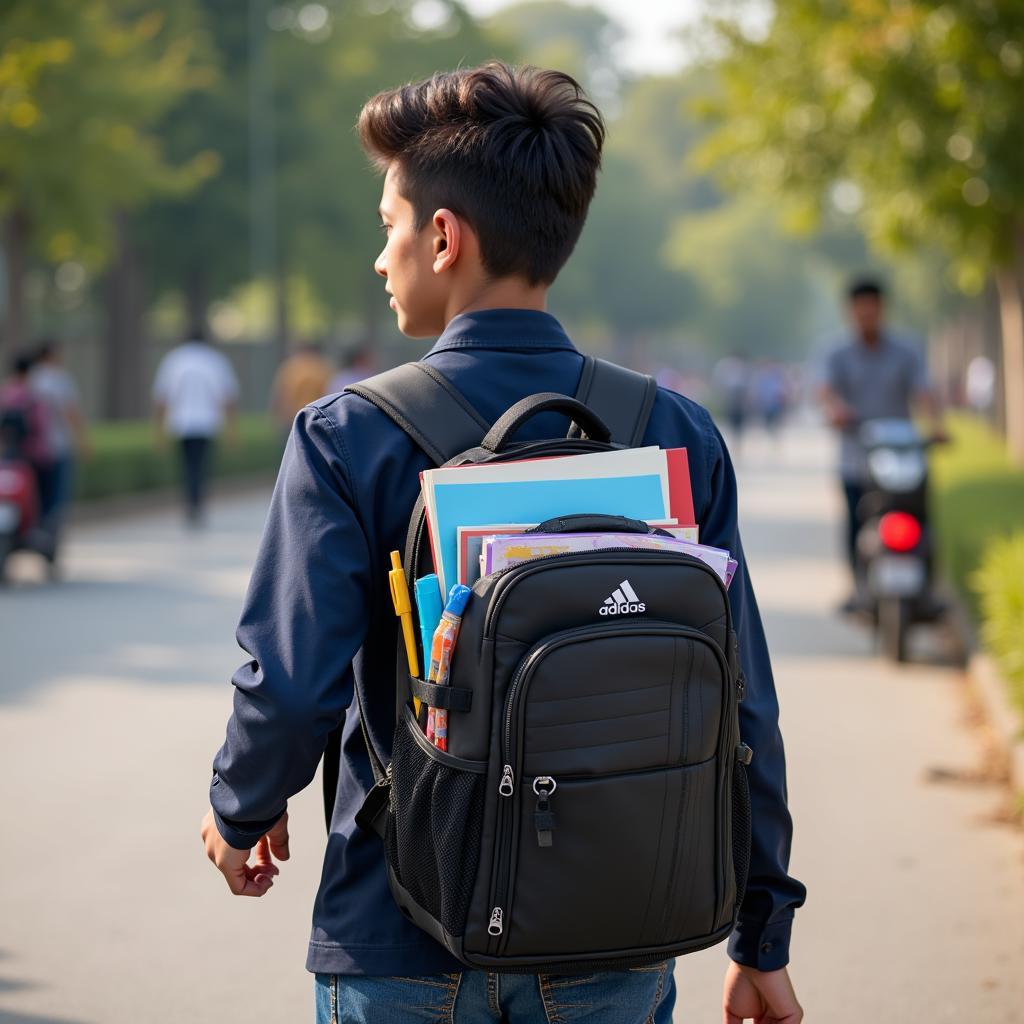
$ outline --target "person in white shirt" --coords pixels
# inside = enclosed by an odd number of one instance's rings
[[[73,494],[76,457],[88,458],[90,450],[87,426],[74,380],[64,365],[59,344],[47,338],[39,343],[29,381],[30,389],[48,406],[48,448],[53,460],[41,478],[41,514],[45,525],[51,532],[55,549],[57,536]]]
[[[202,519],[210,454],[213,444],[226,425],[233,430],[235,425],[239,390],[237,378],[228,359],[208,343],[205,330],[198,325],[190,331],[185,342],[166,353],[158,368],[153,389],[154,408],[159,436],[176,440],[181,454],[187,518],[190,524],[198,525]]]

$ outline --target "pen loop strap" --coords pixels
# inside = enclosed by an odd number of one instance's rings
[[[409,682],[412,695],[430,707],[459,712],[466,712],[470,710],[472,701],[473,691],[469,689],[431,683],[410,675]]]

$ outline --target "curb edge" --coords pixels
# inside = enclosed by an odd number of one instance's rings
[[[986,720],[992,728],[1005,754],[1010,787],[1017,796],[1024,796],[1024,719],[1010,701],[1007,692],[1007,686],[994,659],[985,652],[973,652],[970,656],[967,667],[969,682],[980,700]]]

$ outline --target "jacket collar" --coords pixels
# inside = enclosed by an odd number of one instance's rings
[[[439,352],[457,349],[546,350],[576,350],[557,319],[547,312],[521,309],[488,309],[458,315],[451,320],[424,359]]]

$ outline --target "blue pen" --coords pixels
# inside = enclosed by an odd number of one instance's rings
[[[428,678],[433,635],[440,621],[443,611],[438,575],[430,574],[415,581],[414,588],[419,620],[423,657],[423,678]]]
[[[424,680],[429,680],[430,657],[434,633],[441,619],[443,611],[438,576],[434,573],[415,580],[414,587],[423,655],[422,662],[422,674]],[[414,698],[414,709],[418,720],[420,715],[420,702]]]

